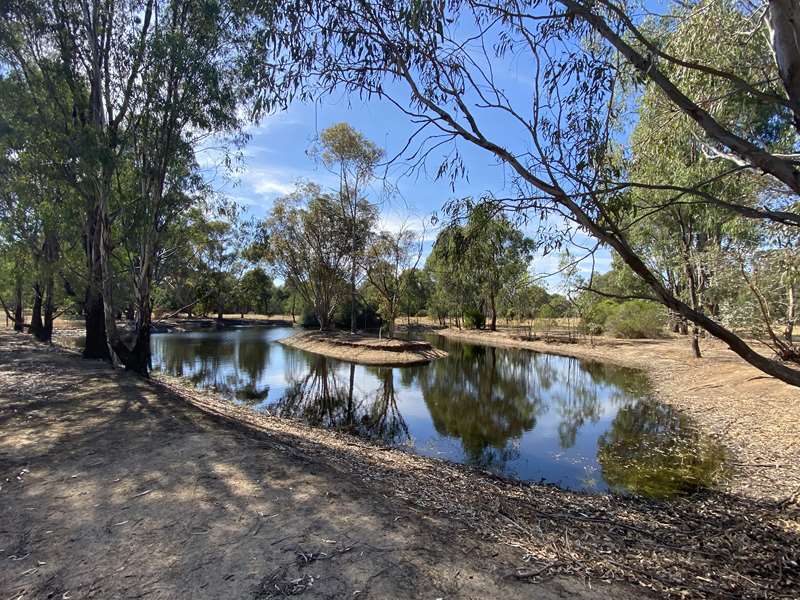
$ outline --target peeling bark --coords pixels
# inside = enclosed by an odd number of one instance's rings
[[[795,0],[769,0],[768,9],[765,15],[765,20],[769,31],[771,46],[780,77],[790,102],[793,113],[796,131],[800,132],[800,4]]]

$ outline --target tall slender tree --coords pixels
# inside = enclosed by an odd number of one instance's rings
[[[375,170],[384,153],[380,148],[346,123],[339,123],[324,130],[320,135],[320,155],[324,164],[339,176],[339,191],[338,195],[344,217],[348,220],[350,229],[350,331],[354,334],[356,327],[357,293],[360,268],[367,243],[367,233],[375,216],[375,207],[365,196],[367,186],[375,177]]]

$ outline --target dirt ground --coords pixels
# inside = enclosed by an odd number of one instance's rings
[[[684,413],[692,416],[698,425],[728,448],[733,457],[732,475],[725,485],[726,491],[764,500],[795,503],[800,496],[800,390],[763,374],[743,361],[718,340],[706,339],[701,342],[703,358],[693,360],[687,337],[672,337],[656,340],[628,340],[600,337],[578,343],[553,343],[541,341],[526,341],[516,338],[513,331],[500,328],[497,332],[460,330],[449,328],[437,332],[452,338],[499,346],[516,347],[618,364],[645,370],[658,398],[678,407]]]
[[[631,585],[587,582],[574,577],[558,577],[530,584],[516,576],[521,552],[484,539],[459,522],[415,507],[375,470],[372,477],[330,457],[330,450],[308,438],[303,447],[285,434],[244,431],[234,423],[200,410],[162,385],[146,381],[64,351],[36,344],[26,335],[0,332],[0,597],[9,599],[148,598],[275,598],[295,595],[304,598],[638,598],[643,593]]]
[[[380,366],[404,366],[424,364],[447,355],[445,351],[434,348],[428,342],[406,341],[395,339],[380,339],[370,336],[351,336],[345,333],[310,331],[302,331],[280,341],[281,344],[306,351],[360,364]]]

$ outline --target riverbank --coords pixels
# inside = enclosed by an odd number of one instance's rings
[[[642,370],[648,375],[657,398],[674,406],[694,419],[698,426],[725,446],[733,457],[731,475],[723,484],[725,491],[766,501],[787,502],[800,500],[800,390],[765,375],[749,365],[715,339],[702,339],[703,359],[693,359],[687,339],[683,337],[641,340],[628,340],[596,336],[592,342],[566,343],[525,340],[515,336],[514,332],[501,329],[496,332],[448,328],[435,331],[449,338],[481,344],[530,350],[616,364]]]
[[[427,342],[380,338],[339,332],[302,331],[278,341],[286,346],[358,364],[377,366],[407,366],[425,364],[433,360],[447,356],[445,351],[435,348]]]
[[[28,335],[0,333],[0,550],[0,587],[7,597],[232,597],[268,598],[301,593],[303,597],[416,598],[616,598],[623,600],[657,595],[679,598],[796,598],[799,580],[800,516],[797,505],[782,505],[729,493],[709,493],[668,502],[565,492],[549,486],[514,483],[462,466],[364,443],[355,438],[256,413],[174,381],[150,382],[65,351],[37,344]]]

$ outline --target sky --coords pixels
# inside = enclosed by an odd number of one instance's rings
[[[285,111],[272,114],[249,128],[250,139],[235,172],[231,175],[218,167],[220,156],[213,146],[199,153],[199,160],[217,190],[246,208],[255,217],[267,216],[275,199],[292,191],[298,181],[307,180],[319,183],[323,188],[338,189],[338,178],[307,153],[322,130],[337,123],[346,122],[384,149],[387,157],[393,157],[402,151],[417,126],[401,111],[387,100],[374,99],[366,100],[342,94],[324,97],[314,103],[295,102]],[[408,161],[397,160],[381,172],[395,192],[387,196],[381,183],[373,184],[367,195],[380,206],[380,228],[396,232],[401,225],[417,230],[425,230],[425,254],[429,253],[437,232],[430,219],[449,200],[457,197],[512,194],[511,178],[507,168],[500,164],[486,151],[461,141],[457,147],[467,169],[467,176],[457,182],[454,190],[447,178],[436,180],[435,175],[440,160],[447,150],[431,155],[425,172],[408,173]],[[523,65],[514,60],[503,71],[501,81],[508,94],[524,98],[530,85]],[[498,136],[517,146],[524,141],[491,111],[486,111],[484,124]],[[537,276],[558,271],[559,255],[536,256],[529,269]],[[595,258],[595,269],[603,273],[611,266],[608,251],[601,251]],[[555,276],[540,282],[553,291],[558,290],[562,278]],[[593,266],[590,260],[579,267],[587,274]]]

